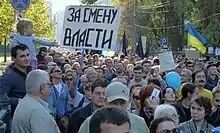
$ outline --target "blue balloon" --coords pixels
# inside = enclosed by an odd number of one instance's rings
[[[108,51],[106,50],[102,50],[102,54],[103,56],[107,56],[108,55]]]
[[[182,83],[180,75],[178,73],[174,72],[168,72],[170,73],[166,74],[165,79],[168,86],[174,88],[175,89],[179,89],[181,85],[181,81]]]
[[[212,132],[213,133],[220,133],[220,127],[217,127],[213,129]]]

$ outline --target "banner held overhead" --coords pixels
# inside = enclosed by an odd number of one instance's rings
[[[61,42],[61,47],[71,49],[83,49],[81,48],[96,50],[105,50],[114,51],[116,47],[117,36],[118,34],[118,30],[120,22],[120,8],[111,7],[99,6],[75,6],[71,5],[66,8],[64,20],[63,31],[63,36]]]

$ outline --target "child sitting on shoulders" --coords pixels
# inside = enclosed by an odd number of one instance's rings
[[[24,44],[28,46],[30,54],[30,59],[31,59],[30,63],[32,70],[36,69],[37,67],[37,62],[36,53],[35,44],[40,44],[46,46],[52,46],[58,44],[55,42],[50,42],[46,40],[42,40],[34,37],[33,34],[33,29],[34,25],[33,22],[27,19],[20,19],[16,25],[16,27],[18,34],[14,36],[11,40],[11,45],[12,47],[16,45],[17,44]]]

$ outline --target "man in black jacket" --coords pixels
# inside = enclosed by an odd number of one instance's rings
[[[27,46],[22,44],[19,44],[11,49],[11,55],[14,61],[14,66],[0,78],[0,98],[2,97],[6,98],[10,101],[12,114],[13,115],[15,109],[19,101],[19,99],[22,99],[26,94],[25,84],[26,76],[28,72],[28,67],[30,64],[30,54]]]
[[[108,86],[109,82],[105,79],[96,79],[98,80],[94,81],[91,87],[92,97],[91,103],[82,108],[80,108],[74,111],[70,119],[70,121],[68,127],[67,133],[78,133],[78,131],[81,125],[88,117],[92,115],[92,114],[95,110],[104,106],[106,97],[106,87]]]

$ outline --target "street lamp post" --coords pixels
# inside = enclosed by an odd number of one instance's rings
[[[184,23],[185,19],[184,8],[184,4],[185,4],[184,0],[182,0],[182,9],[183,9],[181,17],[182,19],[182,45],[180,46],[181,50],[184,48],[184,35],[185,31],[184,33],[185,24]]]
[[[8,61],[7,60],[7,51],[6,53],[7,50],[7,46],[6,48],[7,44],[7,41],[5,36],[3,37],[4,39],[4,62]]]

